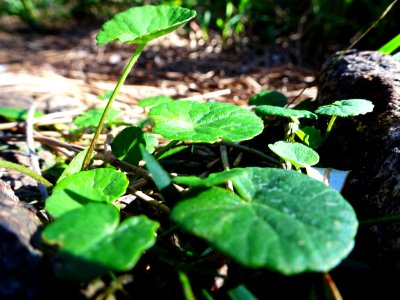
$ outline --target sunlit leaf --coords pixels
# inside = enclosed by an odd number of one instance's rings
[[[81,171],[73,174],[60,181],[54,188],[51,196],[47,198],[45,205],[46,210],[54,217],[58,217],[69,211],[91,202],[97,202],[110,203],[112,202],[124,194],[129,183],[125,174],[110,168],[97,168],[97,169],[86,171]]]
[[[333,104],[325,105],[318,108],[314,113],[333,116],[339,116],[343,117],[354,116],[367,113],[372,111],[374,107],[371,101],[362,99],[350,99],[346,100],[336,101]]]
[[[243,108],[233,105],[225,103],[199,103],[191,101],[176,101],[162,104],[161,104],[150,109],[149,116],[155,121],[154,133],[159,134],[168,139],[195,142],[204,142],[213,143],[220,140],[235,141],[247,140],[261,133],[264,127],[261,119],[251,112]]]
[[[257,268],[266,267],[288,275],[309,271],[329,271],[348,255],[353,247],[358,224],[354,210],[337,191],[301,173],[279,169],[255,168],[245,168],[243,173],[246,178],[242,187],[249,190],[244,194],[251,195],[250,200],[245,200],[228,190],[218,187],[195,189],[185,195],[185,199],[172,209],[171,218],[186,231],[204,239],[216,248],[244,266]],[[234,177],[240,174],[235,170]]]
[[[267,146],[276,154],[285,160],[289,161],[292,164],[297,168],[305,167],[315,165],[319,160],[319,154],[309,147],[297,142],[291,142],[279,141]]]
[[[101,30],[96,37],[98,45],[116,41],[125,43],[142,44],[173,31],[187,22],[196,16],[196,12],[185,8],[169,6],[154,6],[149,5],[145,6],[134,7],[117,14],[109,21],[104,24]]]

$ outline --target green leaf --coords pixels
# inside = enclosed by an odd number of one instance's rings
[[[185,8],[168,6],[156,6],[146,5],[148,6],[134,7],[123,12],[117,14],[109,21],[104,24],[101,30],[96,37],[98,45],[118,41],[124,43],[140,44],[145,43],[173,31],[187,22],[196,16],[196,12]]]
[[[158,157],[159,160],[164,159],[168,157],[176,154],[188,148],[190,146],[186,145],[181,145],[183,146],[178,146],[170,149]]]
[[[304,110],[291,109],[268,105],[261,105],[254,108],[254,110],[257,115],[261,116],[276,115],[276,116],[291,117],[304,118],[317,119],[317,115],[311,112]]]
[[[159,163],[152,155],[148,153],[143,145],[139,145],[143,158],[146,162],[146,166],[149,171],[151,174],[154,182],[159,190],[162,191],[168,188],[172,185],[172,182],[169,175],[162,167]]]
[[[12,121],[22,121],[26,120],[27,115],[29,110],[25,109],[9,107],[0,107],[0,116]],[[43,113],[39,112],[35,112],[34,116],[36,117],[43,116]]]
[[[119,225],[119,212],[115,206],[98,203],[92,203],[64,214],[42,232],[42,238],[47,244],[60,246],[55,256],[56,262],[55,268],[56,274],[60,277],[82,281],[88,281],[99,277],[110,271],[127,271],[135,265],[144,251],[154,245],[156,231],[159,225],[156,221],[149,220],[146,216],[138,216],[127,218]]]
[[[314,165],[319,161],[319,154],[309,147],[297,142],[291,142],[279,141],[273,144],[269,144],[268,147],[276,154],[285,160],[290,162],[292,164],[297,168],[306,167]]]
[[[283,94],[279,92],[272,90],[265,90],[255,95],[250,98],[248,104],[251,105],[257,105],[255,106],[264,105],[269,105],[281,107],[285,106],[288,102],[288,101],[287,97]]]
[[[144,134],[146,148],[147,152],[152,153],[156,150],[154,149],[159,145],[157,137],[150,133],[146,132]]]
[[[171,213],[171,218],[186,231],[204,239],[217,249],[246,267],[266,267],[288,275],[309,271],[321,272],[330,270],[349,254],[353,246],[358,224],[354,210],[338,192],[301,173],[278,169],[256,168],[244,168],[248,190],[246,194],[252,195],[250,201],[246,201],[226,189],[215,187],[189,192],[183,201],[177,204]]]
[[[129,163],[133,165],[137,165],[142,158],[142,156],[139,148],[139,144],[145,144],[145,139],[143,131],[138,127],[131,126],[124,129],[116,136],[111,144],[112,151],[115,156],[119,159],[125,162]]]
[[[400,34],[397,35],[397,36],[392,39],[380,48],[379,47],[378,51],[385,54],[390,54],[394,52],[394,51],[400,47]]]
[[[339,116],[343,117],[354,116],[367,113],[372,111],[374,107],[371,101],[366,100],[362,99],[350,99],[346,100],[336,101],[332,104],[319,107],[314,113],[333,116]]]
[[[246,286],[242,284],[228,291],[228,294],[232,300],[257,300],[257,299]]]
[[[295,131],[295,133],[300,140],[305,144],[311,148],[314,149],[318,149],[322,143],[323,142],[323,138],[320,131],[314,127],[310,126],[306,126],[300,128]]]
[[[77,172],[62,180],[54,187],[52,195],[46,199],[45,209],[56,218],[67,212],[90,202],[99,202],[110,203],[117,199],[124,194],[128,185],[128,180],[124,174],[113,169],[100,168],[92,170]]]
[[[220,140],[233,141],[240,141],[249,139],[261,133],[264,127],[261,119],[251,112],[243,108],[234,105],[223,103],[199,103],[191,101],[176,101],[162,104],[161,104],[150,109],[149,115],[155,122],[154,132],[170,140],[179,140],[193,142],[202,142],[213,143]]]
[[[91,109],[76,118],[75,119],[73,123],[78,126],[81,127],[88,127],[93,126],[93,127],[97,126],[100,120],[103,113],[104,109]],[[111,109],[108,114],[106,120],[106,122],[111,122],[115,120],[119,113],[119,111],[117,110]]]
[[[71,175],[80,171],[81,171],[83,164],[84,159],[87,152],[87,149],[80,151],[74,158],[73,158],[69,164],[64,170],[58,179],[57,182],[58,183],[67,177],[71,176]]]
[[[166,96],[156,96],[154,97],[150,97],[143,99],[138,102],[138,106],[143,107],[155,106],[164,103],[166,103],[174,101],[175,100],[171,98]]]

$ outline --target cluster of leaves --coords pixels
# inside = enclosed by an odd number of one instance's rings
[[[183,263],[194,255],[200,260],[220,252],[242,267],[253,269],[267,269],[288,275],[310,272],[326,272],[336,267],[352,250],[358,224],[355,212],[338,191],[307,175],[319,161],[317,149],[330,133],[336,118],[354,116],[372,111],[373,105],[368,100],[356,99],[338,101],[312,111],[289,108],[286,97],[274,91],[265,91],[249,99],[249,105],[254,105],[254,112],[231,104],[172,100],[166,96],[142,100],[139,105],[150,108],[148,116],[153,125],[151,134],[136,126],[126,126],[110,143],[113,160],[105,159],[108,163],[100,167],[89,167],[96,139],[96,135],[90,147],[77,155],[70,163],[59,178],[45,204],[45,209],[54,219],[42,232],[43,243],[55,247],[55,272],[57,276],[86,282],[106,275],[110,272],[126,272],[133,269],[144,252],[157,246],[159,251],[164,251],[162,243],[172,236],[176,242],[172,246],[184,254],[174,262],[181,275],[188,267]],[[178,7],[160,6],[144,6],[130,9],[117,15],[104,25],[97,38],[99,44],[117,41],[139,45],[112,94],[102,115],[92,110],[74,121],[82,126],[97,126],[96,133],[100,132],[106,120],[113,121],[117,115],[110,107],[127,75],[148,42],[183,25],[196,15],[195,11]],[[228,143],[233,147],[244,141],[249,141],[261,134],[268,134],[269,126],[277,117],[285,126],[285,139],[263,146],[262,155],[269,158],[272,167],[236,167],[229,170],[229,161],[224,163],[224,170],[201,176],[197,174],[182,174],[172,177],[162,166],[163,159],[176,155],[190,147]],[[139,209],[124,212],[119,197],[132,193],[147,200],[146,204],[158,211],[158,216]],[[324,135],[310,123],[321,115],[327,115],[331,118]],[[190,242],[195,237],[204,240],[207,246],[203,253]],[[157,135],[171,142],[163,147],[156,147]],[[307,126],[302,126],[300,119],[307,119]],[[159,196],[152,199],[150,192]],[[146,181],[138,184],[142,176]]]

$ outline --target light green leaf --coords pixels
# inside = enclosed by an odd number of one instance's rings
[[[255,113],[260,116],[277,115],[275,116],[291,117],[304,118],[317,119],[317,115],[311,112],[304,110],[300,110],[285,108],[275,106],[267,105],[261,105],[254,108]]]
[[[42,232],[43,239],[47,244],[59,246],[58,252],[55,256],[56,261],[55,272],[60,277],[82,281],[88,281],[101,276],[110,271],[127,271],[135,265],[144,251],[154,245],[156,231],[159,225],[157,222],[150,220],[145,216],[130,217],[119,224],[119,212],[115,206],[98,203],[91,203],[64,214]]]
[[[27,115],[29,110],[25,109],[9,107],[0,107],[0,116],[12,121],[22,121],[26,120]],[[43,113],[39,112],[35,112],[34,116],[36,117],[43,116]]]
[[[278,169],[256,168],[245,168],[246,180],[250,182],[248,195],[252,195],[250,201],[246,201],[226,189],[215,187],[188,192],[183,201],[177,204],[171,213],[171,218],[186,231],[204,239],[220,251],[246,267],[265,267],[289,275],[310,271],[321,272],[330,270],[349,254],[353,246],[358,223],[353,209],[338,192],[301,173]]]
[[[113,169],[103,168],[98,168],[93,170],[77,172],[62,180],[54,187],[52,195],[46,199],[45,209],[54,217],[59,217],[63,214],[69,211],[91,202],[97,202],[110,203],[117,199],[124,194],[128,185],[128,180],[124,174]]]
[[[80,151],[74,158],[73,158],[69,164],[64,170],[58,179],[57,182],[58,183],[62,180],[71,175],[80,171],[81,171],[84,159],[87,152],[87,149]]]
[[[166,103],[174,101],[175,100],[171,98],[166,96],[154,96],[156,97],[151,97],[143,99],[138,102],[138,106],[143,107],[155,106],[164,103]]]
[[[112,19],[104,24],[101,30],[96,37],[98,45],[118,41],[124,43],[140,44],[145,43],[173,31],[187,22],[196,16],[196,12],[185,8],[169,6],[154,6],[148,5],[146,6],[134,7],[115,15]]]
[[[152,153],[156,150],[154,149],[159,145],[157,137],[150,133],[146,132],[144,134],[146,148],[147,152]]]
[[[142,156],[139,148],[139,144],[145,144],[145,139],[143,131],[138,127],[131,126],[131,127],[124,128],[121,132],[120,131],[111,144],[112,151],[115,156],[119,159],[125,162],[129,163],[133,165],[137,165],[142,158]]]
[[[371,101],[363,99],[350,99],[346,100],[336,101],[332,104],[319,107],[314,113],[333,116],[339,116],[343,117],[354,116],[367,113],[373,111],[374,106]]]
[[[240,141],[249,139],[261,133],[264,127],[261,119],[251,112],[243,108],[234,105],[223,103],[199,103],[191,101],[176,101],[162,104],[161,104],[150,109],[149,115],[155,122],[154,132],[170,140],[179,140],[193,142],[202,142],[213,143],[220,140],[233,141]]]
[[[385,54],[390,54],[394,52],[394,51],[400,47],[400,34],[397,35],[397,36],[392,39],[380,48],[378,51]]]
[[[102,109],[92,109],[79,116],[74,120],[74,124],[80,127],[88,127],[93,126],[93,127],[97,126],[100,120],[104,110]],[[115,120],[119,113],[119,111],[117,110],[111,109],[108,114],[106,120],[107,122],[111,122]]]
[[[273,144],[269,144],[268,147],[276,154],[285,160],[289,161],[292,164],[297,168],[306,167],[314,165],[319,161],[319,154],[309,147],[297,142],[291,142],[279,141]]]
[[[264,105],[268,105],[281,107],[285,106],[288,102],[288,101],[287,97],[283,94],[274,90],[265,90],[255,95],[250,98],[248,104],[251,105],[257,105],[255,106]]]

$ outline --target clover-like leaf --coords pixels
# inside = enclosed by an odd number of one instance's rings
[[[245,194],[252,195],[250,201],[246,201],[237,195],[225,189],[218,187],[193,190],[186,195],[184,200],[176,205],[171,213],[171,218],[186,231],[204,239],[216,248],[244,266],[251,267],[266,267],[288,275],[309,271],[328,271],[334,267],[349,254],[353,246],[358,224],[354,210],[339,193],[320,182],[298,172],[278,169],[258,168],[245,168],[244,173],[246,184],[241,187],[250,189]]]
[[[250,98],[248,104],[251,105],[257,105],[255,106],[264,105],[269,105],[281,107],[285,106],[288,102],[288,101],[287,97],[283,94],[274,90],[265,90],[255,95]]]
[[[301,110],[286,108],[269,105],[261,105],[254,108],[254,110],[258,116],[267,116],[271,115],[287,117],[308,118],[313,119],[317,119],[317,115],[311,112],[305,110]]]
[[[103,113],[103,109],[92,109],[79,116],[74,120],[74,124],[80,127],[84,127],[97,126],[100,120]],[[119,112],[118,110],[111,109],[108,115],[107,116],[107,122],[111,122],[118,116]]]
[[[371,101],[363,99],[350,99],[346,100],[335,101],[331,104],[322,106],[317,109],[314,113],[333,116],[339,116],[343,117],[354,116],[367,113],[372,111],[374,107]]]
[[[273,144],[269,144],[268,147],[276,154],[285,160],[289,161],[292,164],[297,168],[306,167],[314,165],[319,161],[319,154],[309,147],[297,142],[291,142],[279,141]]]
[[[145,139],[143,131],[138,127],[131,126],[126,128],[125,128],[120,132],[118,134],[115,138],[111,144],[112,151],[115,156],[119,159],[125,162],[129,163],[133,165],[137,165],[142,158],[142,156],[139,148],[139,144],[145,144]]]
[[[58,252],[55,256],[55,272],[60,277],[84,281],[88,281],[101,276],[110,271],[127,271],[135,265],[144,251],[155,244],[155,234],[159,224],[149,219],[145,216],[138,216],[127,218],[119,225],[119,213],[117,208],[111,205],[99,203],[91,203],[67,213],[63,215],[43,231],[42,238],[47,244],[59,246]]]
[[[101,30],[96,37],[98,45],[116,41],[125,43],[140,44],[147,43],[147,42],[173,31],[187,22],[196,16],[196,11],[180,7],[168,6],[159,6],[145,5],[147,6],[134,7],[117,14],[110,20],[103,25]]]
[[[54,187],[52,195],[46,199],[45,209],[56,218],[69,211],[91,202],[97,202],[110,203],[112,202],[124,194],[129,183],[125,174],[110,168],[98,168],[93,170],[77,172],[62,180]]]
[[[261,133],[264,127],[262,120],[253,113],[243,108],[233,105],[225,103],[199,103],[191,101],[175,101],[158,105],[150,109],[149,115],[155,122],[154,132],[161,135],[165,138],[172,140],[179,140],[191,142],[202,142],[213,143],[220,140],[233,141],[240,141],[249,139]]]

